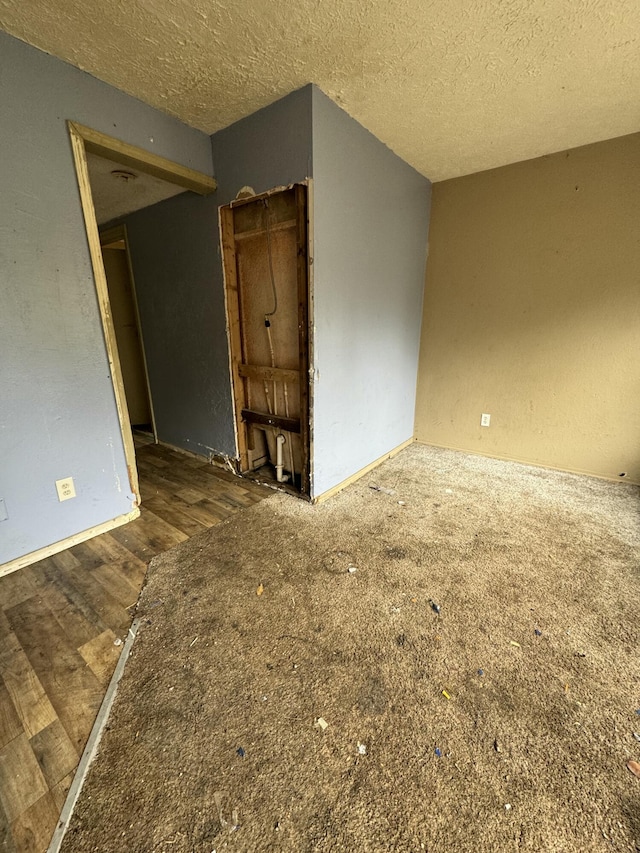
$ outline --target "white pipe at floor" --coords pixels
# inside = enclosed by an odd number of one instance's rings
[[[289,477],[283,473],[283,446],[285,442],[285,438],[283,434],[279,433],[276,438],[276,475],[278,483],[288,482]]]

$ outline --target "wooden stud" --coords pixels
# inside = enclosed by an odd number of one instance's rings
[[[245,384],[239,372],[239,366],[242,362],[242,346],[239,293],[233,220],[233,210],[229,207],[221,207],[220,212],[220,228],[221,234],[227,320],[231,373],[234,400],[237,446],[240,463],[240,469],[243,473],[249,469],[247,431],[242,419],[242,411],[246,404]]]
[[[215,179],[140,148],[129,144],[77,123],[69,121],[70,131],[83,141],[86,151],[117,162],[158,178],[185,188],[201,195],[209,195],[217,189],[217,183]]]
[[[308,473],[309,489],[308,496],[310,500],[313,487],[314,469],[314,353],[313,321],[314,311],[314,226],[313,218],[314,214],[314,188],[313,179],[308,179],[306,182],[307,192],[307,289],[308,301],[307,305],[308,325],[307,354],[307,375],[306,379],[308,394],[307,404],[308,408]]]
[[[135,462],[135,453],[130,423],[111,310],[97,222],[93,202],[84,140],[73,123],[69,122],[69,127],[87,236],[107,354],[114,390],[118,416],[132,493],[136,496],[136,506],[140,501],[138,480]]]
[[[307,188],[303,185],[295,185],[297,219],[296,234],[297,256],[298,314],[300,394],[300,430],[302,453],[301,491],[306,495],[310,495],[309,445],[309,363],[308,340],[309,336],[308,252],[307,218]]]

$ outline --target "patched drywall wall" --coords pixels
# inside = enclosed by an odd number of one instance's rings
[[[313,87],[314,255],[314,299],[313,496],[319,496],[413,436],[416,382],[430,202],[430,183],[352,119],[317,88]]]
[[[126,217],[127,231],[157,431],[160,440],[204,456],[216,453],[235,456],[235,440],[229,384],[228,351],[223,290],[216,282],[219,244],[217,202],[216,196],[203,197],[187,192]]]
[[[0,522],[0,565],[131,511],[132,500],[106,354],[66,120],[71,119],[211,175],[213,171],[209,138],[71,67],[0,32],[0,200],[0,264],[1,268],[0,355],[2,389],[0,395],[0,499],[4,499],[8,519]],[[55,480],[73,476],[78,497],[61,503],[56,495]]]
[[[435,185],[434,191],[419,378],[416,437],[423,442],[611,478],[625,473],[628,480],[640,483],[640,239],[640,133]],[[481,413],[492,415],[489,428],[480,427]]]
[[[637,94],[640,90],[640,21],[637,0],[477,0],[470,2],[443,0],[388,0],[376,3],[302,0],[292,3],[270,3],[263,0],[227,0],[223,3],[170,0],[127,4],[124,16],[122,0],[57,0],[53,3],[0,0],[1,25],[16,35],[78,65],[119,88],[210,133],[240,119],[311,80],[350,114],[423,174],[436,181],[638,131]]]

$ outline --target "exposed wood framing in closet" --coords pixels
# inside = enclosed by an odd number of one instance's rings
[[[308,496],[310,492],[309,409],[309,274],[307,185],[299,185],[236,201],[220,209],[220,217],[230,354],[240,471],[246,473],[274,464],[275,447],[278,441],[285,443],[284,466],[301,493]]]

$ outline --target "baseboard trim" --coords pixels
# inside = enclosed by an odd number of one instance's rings
[[[57,542],[0,565],[0,577],[11,573],[41,560],[45,559],[94,537],[123,525],[137,518],[140,514],[140,510],[136,507],[130,512],[80,532]]]
[[[374,469],[385,461],[394,457],[407,447],[415,442],[415,438],[411,437],[404,442],[358,471],[340,483],[312,499],[313,504],[322,503],[341,491]]]
[[[484,453],[480,451],[452,445],[441,444],[416,438],[415,441],[420,444],[427,446],[464,453],[477,456],[484,458],[495,459],[547,470],[578,475],[591,477],[609,482],[615,483],[635,485],[640,485],[640,482],[633,479],[609,476],[588,470],[565,467],[559,467],[541,462],[518,458],[507,455],[495,453]]]

